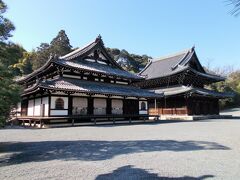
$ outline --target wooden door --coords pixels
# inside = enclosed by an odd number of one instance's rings
[[[123,105],[123,113],[126,114],[139,114],[139,104],[138,100],[126,99],[125,98]]]
[[[21,103],[21,116],[27,116],[28,102],[28,100],[23,100]]]

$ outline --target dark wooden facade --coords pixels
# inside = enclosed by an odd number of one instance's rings
[[[156,103],[156,108],[155,105],[155,101],[151,100],[149,102],[149,114],[154,115],[218,115],[219,113],[218,103],[218,99],[212,98],[205,98],[201,97],[193,98],[186,98],[179,96],[181,97],[173,97],[165,98],[161,100],[157,100]]]
[[[211,74],[205,71],[205,70],[200,63],[196,54],[194,47],[190,49],[173,55],[158,59],[150,61],[148,65],[140,73],[140,75],[146,78],[144,82],[139,82],[135,83],[135,85],[145,89],[150,89],[157,93],[164,93],[164,98],[156,100],[149,100],[149,114],[162,115],[219,115],[219,107],[218,103],[220,98],[227,98],[232,97],[228,94],[222,93],[209,90],[205,89],[205,85],[225,80],[224,78],[217,75]]]

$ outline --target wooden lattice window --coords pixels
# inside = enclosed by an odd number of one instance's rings
[[[146,103],[145,102],[141,102],[141,110],[144,110],[145,112],[146,108]]]
[[[57,98],[55,102],[55,109],[61,110],[64,109],[64,100],[61,98]]]

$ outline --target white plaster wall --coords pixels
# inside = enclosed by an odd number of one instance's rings
[[[16,108],[17,114],[15,115],[20,116],[21,116],[21,103],[20,101],[17,105],[17,110]]]
[[[64,109],[68,109],[68,97],[60,97],[55,96],[51,97],[51,109],[55,109],[55,103],[56,99],[61,98],[64,100]]]
[[[148,114],[148,111],[139,111],[139,114]]]
[[[28,106],[27,115],[29,116],[33,116],[33,112],[34,108],[33,106],[34,104],[34,100],[29,100],[28,102]]]
[[[19,111],[20,113],[21,109],[21,103],[20,101],[17,105],[17,111]]]
[[[55,116],[53,115],[57,116],[68,115],[68,110],[51,110],[50,113],[50,115]]]
[[[48,97],[44,97],[43,99],[42,97],[42,104],[45,104],[45,107],[44,116],[48,116],[49,106],[49,101],[48,103],[49,98]]]
[[[41,98],[36,98],[38,99],[35,99],[34,113],[34,116],[40,116],[41,114]]]

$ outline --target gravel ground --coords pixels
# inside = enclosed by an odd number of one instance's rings
[[[191,180],[200,179],[239,179],[240,175],[240,120],[236,119],[230,120],[208,120],[191,122],[151,124],[115,126],[80,127],[47,129],[32,129],[16,128],[0,130],[0,179],[84,179],[82,180],[95,179],[100,180],[105,179],[109,180],[116,179],[162,179],[166,180],[181,179],[187,179]]]

